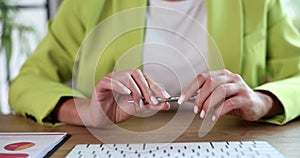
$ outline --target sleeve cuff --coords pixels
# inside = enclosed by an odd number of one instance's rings
[[[267,91],[275,95],[282,104],[284,109],[284,113],[279,115],[276,115],[270,118],[266,119],[260,119],[259,121],[275,124],[279,125],[283,125],[287,123],[298,116],[299,115],[300,107],[295,105],[300,102],[299,101],[299,96],[296,95],[299,94],[299,90],[297,90],[297,87],[292,84],[291,83],[292,80],[287,79],[285,80],[284,80],[268,83],[255,88],[253,89],[256,90],[260,90]]]

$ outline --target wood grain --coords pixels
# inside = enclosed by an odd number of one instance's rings
[[[150,117],[134,117],[122,123],[118,124],[118,128],[125,130],[130,134],[121,134],[122,141],[119,136],[114,135],[114,128],[110,127],[99,129],[93,129],[82,127],[67,125],[52,127],[43,126],[21,116],[15,115],[0,115],[0,132],[66,132],[72,135],[51,157],[63,157],[71,150],[74,145],[82,143],[83,144],[102,143],[102,138],[99,139],[99,135],[110,141],[105,143],[123,143],[127,141],[126,143],[134,143],[138,142],[142,143],[149,142],[163,142],[171,136],[181,133],[173,142],[191,142],[195,141],[199,142],[210,141],[249,141],[260,140],[267,141],[280,151],[287,157],[300,157],[299,146],[300,148],[300,120],[297,119],[283,126],[279,126],[265,123],[255,122],[248,122],[236,117],[230,116],[225,116],[219,120],[211,131],[205,137],[201,138],[198,137],[198,132],[200,127],[201,121],[197,114],[194,118],[193,112],[186,112],[180,117],[180,120],[174,120],[176,114],[173,112],[160,112]],[[154,134],[149,136],[146,134],[165,127],[172,121],[172,126],[156,135]],[[132,136],[132,133],[146,133],[145,139],[138,137]],[[193,119],[191,123],[187,122],[184,118],[187,118],[192,117]],[[182,126],[186,125],[187,129],[183,130]]]

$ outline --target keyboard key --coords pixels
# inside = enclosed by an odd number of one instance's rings
[[[230,158],[234,157],[239,158],[261,158],[268,157],[285,158],[281,153],[268,143],[264,141],[243,141],[241,142],[198,142],[176,143],[158,143],[136,144],[78,144],[68,153],[67,158],[95,158],[99,157],[104,158],[147,158],[166,158],[164,157],[173,158],[199,158],[204,158],[208,157],[219,158]]]

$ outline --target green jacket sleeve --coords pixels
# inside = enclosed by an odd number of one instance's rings
[[[272,82],[265,84],[254,89],[259,90],[264,90],[268,91],[272,93],[280,100],[284,107],[284,114],[275,116],[269,119],[263,120],[264,121],[276,124],[282,125],[295,118],[300,115],[300,36],[299,32],[293,25],[291,21],[287,18],[283,11],[281,7],[280,1],[272,1],[272,3],[268,15],[268,39],[267,48],[268,54],[267,59],[268,61],[267,66],[268,76]]]
[[[23,115],[36,121],[41,124],[48,125],[52,125],[56,123],[49,115],[55,107],[61,97],[65,96],[78,97],[85,97],[79,92],[77,92],[64,84],[72,79],[72,71],[77,52],[83,39],[86,30],[85,23],[82,19],[81,7],[78,6],[78,1],[70,0],[64,0],[54,21],[49,23],[48,28],[48,32],[33,54],[25,63],[21,69],[19,75],[12,83],[10,87],[9,100],[10,105],[15,112]]]

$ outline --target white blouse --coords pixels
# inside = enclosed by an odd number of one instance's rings
[[[205,0],[186,0],[170,2],[159,0],[151,0],[147,14],[145,41],[143,57],[143,72],[150,77],[168,91],[172,95],[179,95],[183,89],[187,87],[198,74],[208,70],[207,50],[206,11],[206,4]]]

